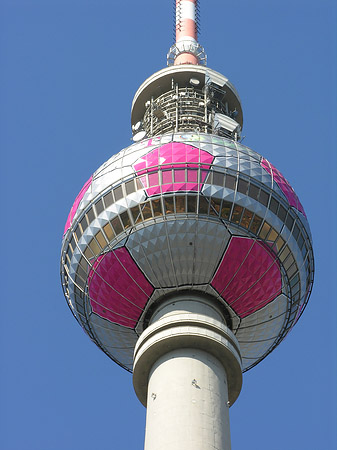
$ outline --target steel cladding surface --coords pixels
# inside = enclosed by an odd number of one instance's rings
[[[168,134],[141,141],[124,149],[112,157],[98,169],[83,187],[72,208],[67,221],[61,254],[61,275],[65,295],[72,312],[94,342],[118,364],[131,372],[133,348],[138,337],[143,330],[147,312],[155,300],[168,293],[187,289],[212,294],[228,312],[228,323],[239,341],[244,370],[251,368],[267,355],[286,335],[298,319],[309,297],[313,280],[313,257],[310,230],[303,208],[291,186],[277,169],[257,153],[235,141],[210,134],[189,132],[182,134]]]

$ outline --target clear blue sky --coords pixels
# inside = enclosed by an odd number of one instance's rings
[[[110,156],[130,144],[130,108],[133,95],[142,81],[165,65],[166,53],[173,40],[172,0],[0,0],[0,122],[2,213],[2,264],[3,283],[0,322],[1,353],[0,386],[0,448],[4,450],[123,450],[143,448],[145,412],[133,392],[131,376],[112,362],[91,343],[72,316],[63,297],[59,276],[59,261],[62,232],[72,202],[85,181]],[[201,43],[207,49],[209,66],[227,76],[238,89],[244,108],[244,143],[269,159],[291,182],[306,210],[312,230],[316,262],[315,285],[308,306],[299,322],[284,342],[265,360],[245,375],[241,397],[231,409],[232,450],[328,450],[336,448],[336,140],[336,5],[334,0],[285,0],[281,2],[262,0],[201,0]]]

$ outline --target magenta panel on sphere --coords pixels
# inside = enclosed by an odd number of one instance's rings
[[[237,237],[233,236],[211,284],[241,318],[248,316],[263,307],[270,302],[281,293],[281,275],[279,265],[268,248],[261,242],[249,238]]]
[[[138,319],[148,299],[153,292],[153,288],[130,256],[126,248],[122,247],[100,256],[96,260],[89,274],[88,279],[90,301],[93,311],[102,317],[116,323],[132,328],[136,325]]]
[[[278,185],[286,197],[290,205],[298,210],[306,216],[304,209],[296,194],[290,184],[281,173],[281,172],[272,165],[269,161],[264,158],[262,158],[261,162],[261,166],[271,175],[272,175],[274,180]]]
[[[196,169],[200,166],[208,170],[213,160],[213,156],[205,151],[184,143],[174,142],[164,145],[151,151],[138,160],[133,166],[138,175],[144,175],[141,179],[146,191],[149,196],[162,193],[182,190],[186,191],[200,191],[203,183],[206,177],[207,173],[202,173],[200,183],[198,183]],[[158,171],[159,166],[162,170],[162,182],[159,184]],[[187,171],[187,182],[185,179],[185,168]],[[148,173],[148,177],[144,176]]]
[[[72,206],[67,219],[65,226],[64,233],[69,229],[71,225],[76,212],[79,205],[84,195],[90,186],[92,181],[92,175],[85,184],[76,198]]]

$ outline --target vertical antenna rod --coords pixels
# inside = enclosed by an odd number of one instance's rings
[[[189,43],[197,44],[197,33],[196,14],[197,0],[176,0],[176,12],[175,16],[176,22],[176,43],[178,47],[182,44],[191,44]],[[184,64],[198,64],[198,59],[196,55],[188,52],[184,52],[177,56],[174,63],[175,65]]]
[[[175,17],[176,43],[171,47],[167,57],[168,61],[168,65],[179,65],[183,64],[206,65],[206,56],[203,47],[199,45],[197,41],[198,37],[198,0],[175,0]]]

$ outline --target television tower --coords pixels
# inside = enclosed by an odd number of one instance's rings
[[[242,384],[242,374],[260,362],[284,339],[302,313],[312,289],[314,266],[310,229],[303,207],[288,181],[267,159],[240,143],[243,117],[240,99],[234,87],[225,76],[207,67],[205,51],[198,41],[198,0],[176,0],[176,41],[167,54],[168,66],[148,78],[137,91],[132,104],[131,121],[134,143],[109,159],[86,182],[73,204],[65,226],[61,256],[61,274],[63,290],[72,312],[91,339],[115,362],[133,374],[134,389],[139,399],[147,409],[145,450],[230,450],[229,408],[238,398]]]

